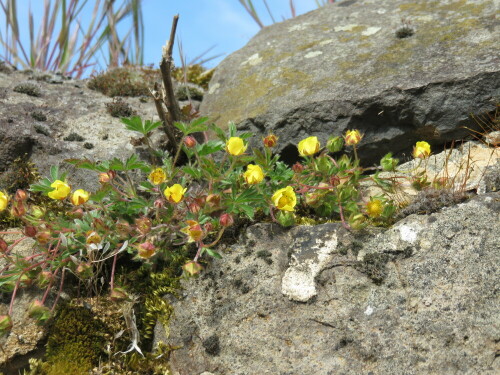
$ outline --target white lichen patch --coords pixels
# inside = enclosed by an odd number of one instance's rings
[[[413,244],[417,241],[418,233],[420,232],[420,228],[418,227],[414,227],[407,225],[402,225],[398,228],[400,235],[400,239],[406,242]]]
[[[354,28],[360,26],[356,24],[350,24],[348,25],[342,26],[338,26],[334,28],[335,33],[336,32],[345,31],[352,31]]]
[[[331,259],[334,251],[337,247],[337,238],[334,234],[330,239],[324,240],[316,239],[316,244],[312,246],[310,250],[315,252],[315,256],[301,260],[300,256],[292,255],[291,266],[286,270],[282,280],[282,293],[290,299],[299,302],[306,302],[317,294],[315,278],[324,268]]]
[[[363,34],[361,35],[366,36],[370,36],[375,34],[382,29],[380,28],[382,27],[369,27],[361,33]]]
[[[327,45],[332,43],[333,42],[335,41],[332,39],[327,39],[322,41],[318,44],[321,46]]]
[[[310,51],[312,52],[308,52],[304,57],[304,58],[308,58],[307,59],[315,57],[323,54],[323,52],[321,51]]]
[[[209,89],[209,94],[213,94],[213,93],[217,92],[218,88],[219,90],[220,84],[218,83],[214,83],[216,84],[211,85]]]
[[[364,314],[368,316],[372,315],[374,311],[373,307],[369,306],[368,306],[365,311]]]
[[[289,27],[288,30],[289,32],[305,30],[311,24],[309,23],[301,23],[303,24],[299,24]]]
[[[242,66],[247,64],[253,66],[254,66],[262,62],[262,57],[259,56],[259,53],[255,53],[257,54],[254,54],[240,64]]]

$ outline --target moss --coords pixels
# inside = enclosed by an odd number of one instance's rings
[[[397,38],[402,39],[407,38],[413,36],[415,32],[413,28],[407,26],[403,26],[397,30],[395,34]]]
[[[376,284],[381,284],[387,276],[386,264],[390,259],[389,255],[381,253],[369,253],[364,256],[363,260],[358,262],[355,266],[357,270],[365,274]]]
[[[37,85],[27,82],[29,83],[23,83],[19,84],[14,87],[13,91],[35,97],[40,97],[42,94],[41,90]]]
[[[99,362],[99,359],[103,352],[105,341],[104,333],[107,331],[101,321],[95,318],[90,310],[84,307],[68,305],[62,307],[59,312],[53,325],[50,330],[47,346],[46,361],[52,366],[47,370],[46,375],[69,374],[87,374],[90,369]]]
[[[94,148],[94,144],[93,144],[89,142],[85,142],[83,146],[84,148],[89,150]]]
[[[82,142],[86,139],[85,138],[78,134],[74,132],[72,132],[67,136],[63,138],[64,141],[77,142]]]
[[[40,124],[35,124],[34,127],[36,133],[41,134],[46,136],[50,136],[50,133],[46,127]]]
[[[42,122],[47,120],[47,116],[41,111],[34,111],[30,114],[32,118],[38,121],[40,121]]]
[[[220,351],[220,341],[218,336],[217,335],[213,335],[207,338],[208,339],[203,340],[202,344],[205,350],[208,354],[212,356],[216,356],[219,355]]]
[[[120,98],[115,98],[112,102],[108,103],[105,104],[107,112],[113,117],[121,118],[122,117],[130,117],[136,113],[128,103],[124,101]]]
[[[186,73],[182,67],[176,68],[172,71],[173,78],[179,82],[185,82],[185,75],[188,82],[200,86],[205,90],[208,90],[208,85],[214,73],[214,69],[206,70],[202,65],[198,64],[188,65]]]
[[[88,83],[88,87],[93,90],[97,90],[110,97],[123,96],[150,96],[149,88],[153,87],[154,83],[161,80],[161,76],[159,70],[145,67],[140,67],[126,66],[128,67],[115,68],[98,75],[91,77]]]
[[[266,250],[261,250],[256,253],[256,257],[259,258],[260,258],[265,261],[269,265],[273,263],[273,260],[271,259],[272,255],[272,253]]]
[[[175,95],[176,99],[182,101],[190,99],[202,101],[204,93],[200,86],[199,87],[193,84],[182,84],[177,87],[175,91]]]

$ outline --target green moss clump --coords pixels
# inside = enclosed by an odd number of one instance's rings
[[[99,91],[105,95],[112,97],[121,96],[127,96],[131,97],[142,96],[150,96],[149,88],[153,87],[154,83],[161,80],[159,70],[145,67],[141,67],[125,66],[127,67],[116,68],[95,76],[91,77],[88,83],[88,87],[93,90]]]
[[[47,128],[43,126],[40,124],[36,124],[35,123],[34,128],[36,132],[36,133],[41,134],[46,136],[50,136],[50,133]]]
[[[196,100],[202,100],[204,94],[201,88],[193,84],[182,84],[177,87],[175,92],[175,96],[178,100],[182,101],[191,99]]]
[[[47,120],[47,116],[41,111],[34,111],[30,114],[32,118],[38,121],[40,121],[42,122]]]
[[[92,367],[97,364],[105,346],[105,337],[106,328],[102,322],[94,317],[91,311],[85,307],[68,305],[61,308],[51,329],[47,345],[47,352],[46,357],[47,363],[51,366],[46,369],[46,375],[88,374]]]
[[[364,256],[363,260],[358,262],[355,266],[357,270],[367,275],[374,283],[378,285],[383,282],[387,275],[386,264],[390,260],[390,256],[386,254],[382,253],[369,253]]]
[[[13,91],[35,97],[39,97],[43,95],[40,88],[36,85],[32,83],[26,82],[28,83],[23,83],[19,84],[14,87]]]
[[[129,104],[121,99],[122,98],[115,98],[112,102],[108,103],[106,103],[106,109],[107,111],[111,116],[119,118],[124,117],[130,117],[135,114],[135,112]]]
[[[204,90],[208,90],[208,85],[214,73],[214,69],[206,70],[202,65],[198,64],[187,66],[186,70],[186,74],[184,76],[184,70],[182,67],[174,69],[172,73],[172,77],[179,82],[184,82],[186,77],[187,82],[195,84],[202,87]]]
[[[67,136],[63,138],[64,141],[77,142],[82,142],[86,139],[85,138],[78,134],[74,132],[72,132]]]

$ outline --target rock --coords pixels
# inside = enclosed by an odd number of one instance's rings
[[[45,291],[35,288],[23,288],[18,291],[12,310],[12,315],[13,327],[10,333],[6,336],[0,338],[0,345],[3,349],[0,352],[0,371],[12,371],[12,369],[19,369],[27,365],[29,358],[41,357],[44,352],[43,344],[47,333],[46,327],[38,325],[36,321],[27,315],[27,311],[30,304],[37,299],[41,300]],[[34,239],[26,238],[14,247],[12,251],[16,256],[25,257],[33,254]],[[24,237],[20,234],[15,233],[2,236],[9,244]],[[4,300],[0,303],[0,315],[8,314],[10,299]],[[4,259],[0,257],[0,266],[3,270],[6,264]],[[17,230],[12,228],[11,233]]]
[[[105,106],[113,101],[99,92],[88,89],[84,81],[63,79],[57,75],[26,71],[20,72],[10,71],[8,75],[0,73],[0,141],[2,145],[0,152],[0,172],[7,172],[15,159],[28,155],[38,168],[42,176],[48,176],[51,165],[63,165],[65,170],[69,171],[68,180],[72,186],[94,191],[98,188],[97,173],[74,168],[62,161],[72,158],[87,158],[94,160],[126,159],[134,152],[134,148],[130,142],[132,138],[139,138],[139,134],[125,129],[119,118],[114,118],[107,111]],[[126,98],[125,101],[144,119],[158,120],[153,101],[142,102],[139,98]],[[41,92],[41,96],[37,97],[14,91],[19,82],[34,82]],[[44,122],[40,123],[40,113],[45,116]],[[0,190],[6,188],[0,180]],[[159,130],[156,135],[161,135]],[[34,119],[33,113],[37,114]]]
[[[283,229],[273,224],[257,224],[249,228],[239,242],[225,253],[222,260],[213,260],[199,277],[184,281],[183,297],[172,301],[175,312],[169,327],[170,337],[166,336],[160,323],[156,326],[155,340],[182,347],[171,354],[171,367],[175,375],[211,373],[220,375],[287,374],[494,374],[500,371],[499,349],[500,319],[498,290],[500,251],[500,193],[488,193],[429,215],[410,215],[387,230],[373,229],[372,233],[349,233],[337,223]],[[302,275],[290,282],[292,273]]]
[[[222,126],[233,120],[241,131],[250,131],[265,135],[272,132],[279,136],[277,151],[290,161],[297,156],[295,145],[309,135],[318,136],[323,146],[330,135],[342,135],[347,129],[360,129],[365,135],[358,153],[368,163],[375,162],[388,151],[395,153],[410,152],[416,141],[427,140],[434,146],[465,137],[469,132],[462,127],[478,128],[469,115],[493,111],[500,99],[499,28],[494,15],[498,9],[498,0],[467,1],[463,0],[431,1],[390,0],[348,0],[335,3],[295,18],[264,28],[243,48],[227,57],[217,68],[200,110]],[[401,39],[395,35],[403,27],[411,28],[413,34]]]

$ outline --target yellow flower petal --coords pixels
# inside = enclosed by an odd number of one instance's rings
[[[256,165],[249,164],[247,167],[247,171],[243,174],[245,181],[249,184],[257,184],[261,182],[264,178],[264,175],[262,170],[260,166]]]
[[[226,143],[226,149],[228,153],[234,156],[237,156],[243,154],[247,148],[247,147],[244,143],[243,139],[242,139],[238,137],[231,137]]]
[[[89,199],[90,195],[90,193],[82,189],[78,189],[72,194],[71,199],[72,204],[76,206],[79,205],[86,203]]]
[[[162,168],[155,168],[149,175],[149,179],[154,185],[158,185],[166,181],[166,175]]]
[[[50,186],[55,189],[54,190],[48,193],[48,196],[53,199],[58,200],[62,200],[64,199],[69,195],[71,190],[69,185],[66,183],[60,180],[55,180]]]
[[[6,209],[8,205],[9,200],[8,196],[4,193],[0,191],[0,211],[2,211]]]
[[[279,209],[285,211],[294,211],[294,208],[297,202],[296,195],[291,186],[286,186],[288,187],[277,190],[272,196],[272,200],[275,206]]]
[[[166,198],[170,201],[175,203],[179,203],[183,198],[187,188],[183,188],[180,184],[175,184],[170,187],[168,187],[164,190],[164,194]]]
[[[413,157],[415,158],[419,158],[423,159],[428,157],[429,155],[430,157],[431,149],[429,143],[428,143],[424,141],[421,141],[416,143],[413,150]]]
[[[317,137],[316,136],[312,136],[305,139],[299,142],[298,147],[299,154],[302,156],[309,156],[313,155],[319,151],[320,147],[320,142],[319,142]]]

